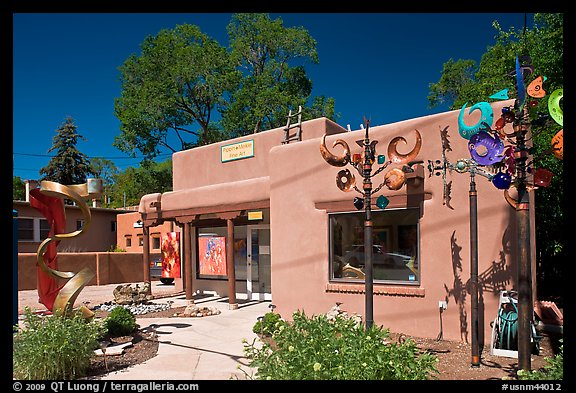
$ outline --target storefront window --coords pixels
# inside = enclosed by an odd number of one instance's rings
[[[226,256],[229,251],[227,248],[227,227],[204,227],[198,229],[198,264],[197,268],[198,274],[198,278],[213,278],[226,279],[227,275]],[[234,249],[235,279],[245,281],[247,278],[247,246],[246,239],[247,233],[246,226],[235,226],[234,231]]]
[[[418,229],[419,209],[396,209],[394,210],[376,211],[372,212],[373,230],[373,276],[374,282],[390,283],[419,284],[420,280],[419,257],[419,236]],[[330,279],[335,280],[364,282],[365,267],[364,238],[364,228],[365,212],[360,212],[329,214],[330,234]]]

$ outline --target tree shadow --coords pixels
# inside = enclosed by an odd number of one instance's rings
[[[485,312],[484,297],[485,293],[489,293],[495,296],[499,296],[500,291],[506,290],[512,281],[512,273],[506,262],[506,251],[509,251],[508,243],[510,239],[506,229],[502,239],[503,250],[499,252],[499,261],[492,261],[490,267],[482,272],[478,276],[478,330],[480,347],[483,347],[484,339],[484,330]],[[466,303],[468,294],[471,294],[472,287],[470,278],[463,280],[462,275],[462,258],[461,254],[462,248],[458,243],[455,230],[450,237],[451,251],[451,259],[454,278],[451,290],[445,283],[444,286],[446,293],[446,302],[451,296],[458,306],[460,318],[460,334],[462,340],[468,343],[468,331],[469,329],[467,316]]]
[[[466,306],[466,302],[467,290],[461,278],[462,268],[462,258],[460,254],[462,250],[462,247],[458,245],[456,237],[456,231],[453,231],[450,241],[451,247],[451,259],[454,278],[452,289],[449,289],[445,283],[444,286],[446,292],[446,296],[445,300],[448,301],[450,297],[453,297],[456,304],[458,305],[460,326],[460,335],[462,340],[468,343],[468,326]]]

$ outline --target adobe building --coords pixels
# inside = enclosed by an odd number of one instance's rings
[[[173,191],[144,195],[138,207],[142,217],[145,275],[150,256],[150,228],[171,221],[182,227],[182,281],[188,299],[198,292],[211,291],[227,297],[231,308],[237,307],[238,299],[272,300],[278,312],[288,321],[295,310],[304,310],[307,315],[325,313],[338,302],[343,310],[365,316],[365,299],[363,237],[364,209],[359,210],[352,204],[357,191],[344,192],[336,185],[338,171],[349,167],[356,175],[356,184],[362,189],[362,179],[350,165],[340,168],[327,164],[320,152],[321,137],[326,134],[326,145],[331,154],[342,155],[342,145],[332,146],[337,139],[346,140],[352,154],[363,152],[356,142],[364,139],[365,130],[348,131],[325,117],[301,123],[300,140],[288,140],[283,127],[173,154]],[[443,178],[429,174],[427,162],[442,159],[441,130],[448,130],[452,150],[446,154],[450,162],[470,157],[467,141],[458,134],[458,111],[451,111],[369,128],[370,140],[377,141],[376,154],[390,155],[386,148],[395,137],[404,137],[406,142],[397,144],[397,153],[406,154],[415,147],[417,131],[421,136],[421,150],[410,165],[393,163],[372,179],[374,189],[382,182],[387,171],[397,168],[405,173],[406,184],[397,190],[384,186],[372,197],[385,196],[390,202],[384,209],[372,208],[374,251],[373,315],[375,324],[410,335],[466,341],[471,340],[469,173],[448,172],[446,181],[451,183],[451,208],[445,203]],[[490,322],[497,316],[500,291],[517,288],[515,211],[505,200],[503,192],[484,177],[476,176],[478,206],[479,342],[489,346],[491,334]],[[513,106],[513,100],[491,103],[496,117],[504,106]],[[476,110],[465,119],[469,125],[478,121],[479,115]],[[440,310],[439,302],[446,302],[447,310]],[[534,244],[532,219],[532,249]]]
[[[117,230],[116,217],[126,211],[100,207],[99,201],[95,199],[89,208],[91,215],[91,228],[89,236],[79,236],[68,240],[59,247],[59,252],[90,252],[109,251],[116,246]],[[50,230],[49,223],[39,211],[30,205],[29,192],[40,184],[34,180],[25,180],[26,192],[24,201],[13,200],[13,209],[17,211],[18,217],[18,253],[36,253],[41,242],[47,237]],[[71,233],[83,227],[84,223],[84,216],[79,206],[64,204],[66,220],[66,233]]]

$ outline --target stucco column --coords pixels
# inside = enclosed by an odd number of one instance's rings
[[[148,283],[151,284],[150,274],[150,259],[149,236],[149,227],[143,224],[143,279],[144,283]],[[150,294],[151,292],[151,285],[150,286]]]

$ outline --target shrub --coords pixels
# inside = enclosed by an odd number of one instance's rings
[[[13,337],[13,378],[27,380],[70,380],[84,376],[89,366],[94,349],[98,348],[98,339],[103,336],[104,328],[98,321],[86,319],[79,313],[69,317],[51,316],[43,317],[35,314],[26,306],[24,317],[24,328],[15,327],[15,333]]]
[[[105,319],[105,324],[109,335],[116,337],[128,335],[135,331],[138,327],[134,314],[129,310],[123,307],[115,307]]]
[[[401,344],[388,342],[389,330],[374,326],[367,330],[353,318],[348,318],[337,314],[331,321],[324,314],[309,318],[301,311],[293,313],[293,322],[281,324],[274,332],[272,336],[273,343],[263,342],[257,345],[255,340],[250,344],[245,342],[244,351],[250,362],[249,366],[257,370],[255,375],[256,379],[295,380],[305,379],[338,380],[397,380],[427,379],[436,369],[437,358],[430,354],[419,354],[415,343],[410,339]]]
[[[560,352],[553,357],[546,357],[545,359],[547,363],[541,370],[530,370],[532,371],[519,370],[517,374],[520,380],[563,380],[563,344],[560,347]]]
[[[264,315],[262,319],[257,321],[253,327],[252,331],[256,334],[267,336],[272,336],[273,332],[284,322],[279,314],[273,312],[269,312]]]

